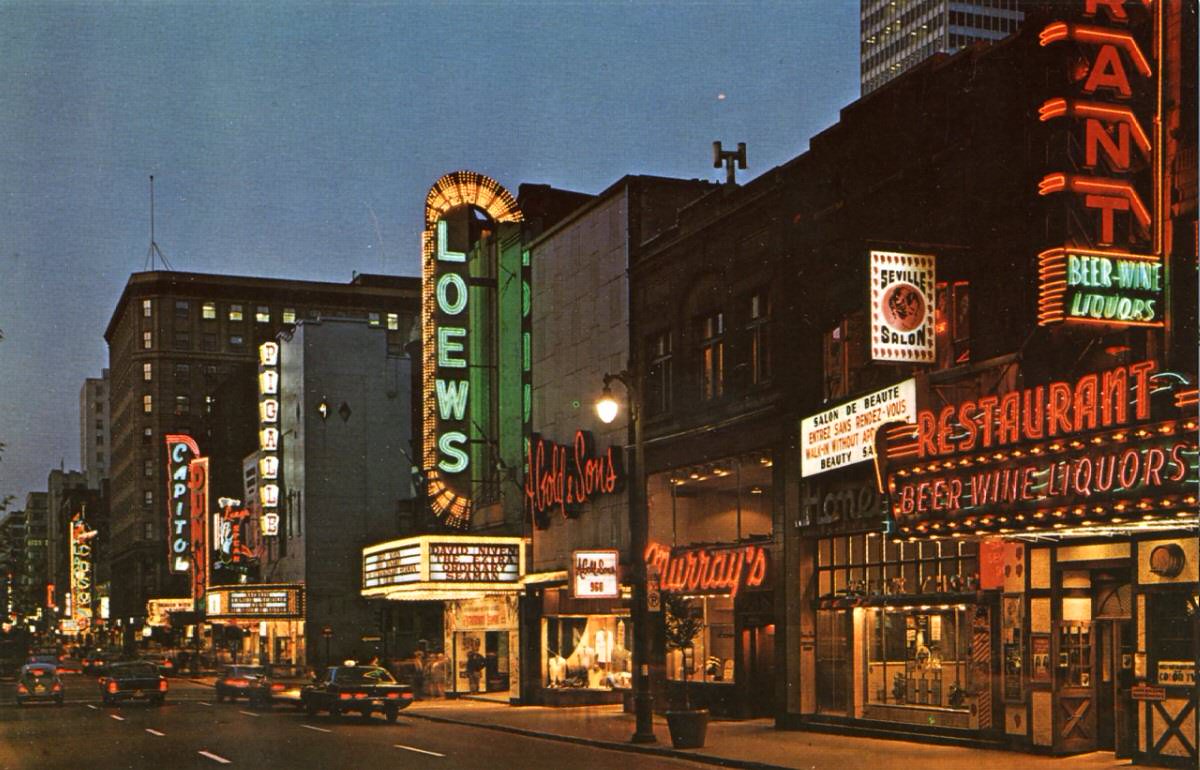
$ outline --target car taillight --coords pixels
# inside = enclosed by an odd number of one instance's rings
[[[400,698],[399,693],[393,692],[389,692],[386,697],[389,699],[396,699]]]
[[[340,693],[339,695],[339,699],[342,700],[350,700],[352,696],[351,695],[350,693]]]
[[[28,693],[28,691],[24,684],[18,683],[17,688],[17,693]]]
[[[112,693],[116,693],[119,688],[117,681],[109,681],[107,687],[108,692]]]
[[[409,692],[404,692],[401,697],[405,699],[410,700],[414,698],[414,697],[413,693]]]
[[[250,682],[245,679],[228,679],[224,682],[227,686],[236,687],[245,687],[249,686]]]
[[[173,668],[173,662],[169,660],[165,660],[162,664],[164,668]]]
[[[271,685],[271,691],[281,691],[285,689],[285,685],[281,683],[275,683]]]
[[[357,692],[353,694],[356,699],[360,699],[368,697],[368,694],[364,692]]]
[[[59,683],[55,683],[52,687],[52,691],[57,692],[61,691],[63,686]]]
[[[90,665],[90,660],[88,659],[84,659],[80,662],[82,666],[86,667]]]
[[[160,692],[167,692],[168,688],[168,681],[164,678],[160,677],[159,686],[158,688]]]

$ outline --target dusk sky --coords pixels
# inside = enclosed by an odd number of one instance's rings
[[[79,468],[79,393],[83,380],[108,366],[104,330],[129,275],[146,268],[150,240],[148,175],[156,176],[156,241],[175,270],[347,282],[354,271],[417,275],[424,194],[440,175],[461,168],[486,173],[514,192],[526,182],[596,193],[627,173],[721,180],[725,173],[711,168],[711,141],[747,142],[750,179],[806,150],[810,137],[837,121],[838,111],[858,97],[858,0],[591,2],[60,2],[53,0],[0,0],[0,355],[0,495],[13,494],[20,509],[27,491],[45,490],[51,468]]]

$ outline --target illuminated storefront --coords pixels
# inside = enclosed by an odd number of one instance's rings
[[[446,694],[488,696],[506,701],[520,696],[520,657],[518,599],[524,575],[526,541],[522,538],[457,535],[427,535],[382,543],[365,548],[362,553],[362,596],[398,602],[442,602],[444,627],[443,649],[448,659],[444,685]]]
[[[243,631],[238,649],[238,661],[303,665],[307,661],[305,645],[305,588],[300,584],[248,584],[237,586],[211,586],[206,593],[206,620],[215,625],[235,626]]]
[[[876,701],[904,701],[954,710],[947,693],[957,693],[961,718],[950,726],[990,731],[1017,746],[1063,753],[1102,750],[1152,763],[1195,762],[1196,670],[1200,600],[1197,590],[1197,402],[1195,376],[1160,371],[1153,361],[1143,361],[1052,383],[1034,385],[920,411],[915,421],[883,429],[886,454],[879,465],[896,539],[870,534],[818,554],[818,575],[833,604],[852,606],[846,619],[867,648],[865,674],[850,677],[852,705],[863,695],[862,717],[878,719]],[[890,612],[886,608],[898,601],[887,593],[898,578],[901,586],[937,586],[939,592]],[[903,668],[876,664],[876,653],[891,649],[904,650]],[[901,557],[898,569],[891,568],[890,553]],[[937,658],[940,676],[928,681]],[[964,617],[971,639],[963,643]]]

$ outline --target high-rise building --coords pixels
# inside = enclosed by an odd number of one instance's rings
[[[934,54],[941,53],[952,54],[976,42],[998,40],[1016,31],[1022,21],[1021,0],[860,0],[860,78],[862,95],[866,95]]]
[[[100,378],[86,378],[80,392],[80,452],[81,466],[88,488],[100,490],[101,481],[109,477],[111,454],[111,425],[109,403],[109,369],[104,369]]]
[[[132,274],[116,306],[104,336],[109,346],[112,435],[110,519],[111,523],[112,615],[127,631],[140,628],[148,599],[190,596],[190,574],[171,571],[175,561],[168,559],[167,475],[166,434],[187,434],[196,441],[201,455],[210,457],[210,499],[241,496],[242,460],[256,442],[257,418],[255,400],[258,344],[303,320],[334,316],[359,318],[384,332],[388,349],[401,354],[420,304],[419,279],[357,274],[349,284],[156,271]],[[243,409],[222,409],[221,397],[247,405]]]

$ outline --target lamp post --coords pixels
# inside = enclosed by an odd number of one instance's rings
[[[629,409],[629,419],[634,431],[634,441],[629,498],[630,553],[629,562],[633,575],[632,609],[633,635],[634,693],[635,731],[631,737],[632,743],[654,743],[656,739],[653,729],[652,697],[650,692],[649,671],[650,643],[649,614],[647,606],[647,578],[644,556],[648,539],[648,510],[645,503],[645,482],[643,434],[640,419],[642,405],[640,384],[635,375],[626,369],[616,374],[605,373],[602,394],[596,405],[597,413],[604,424],[612,423],[620,409],[609,388],[614,379],[625,386]]]

